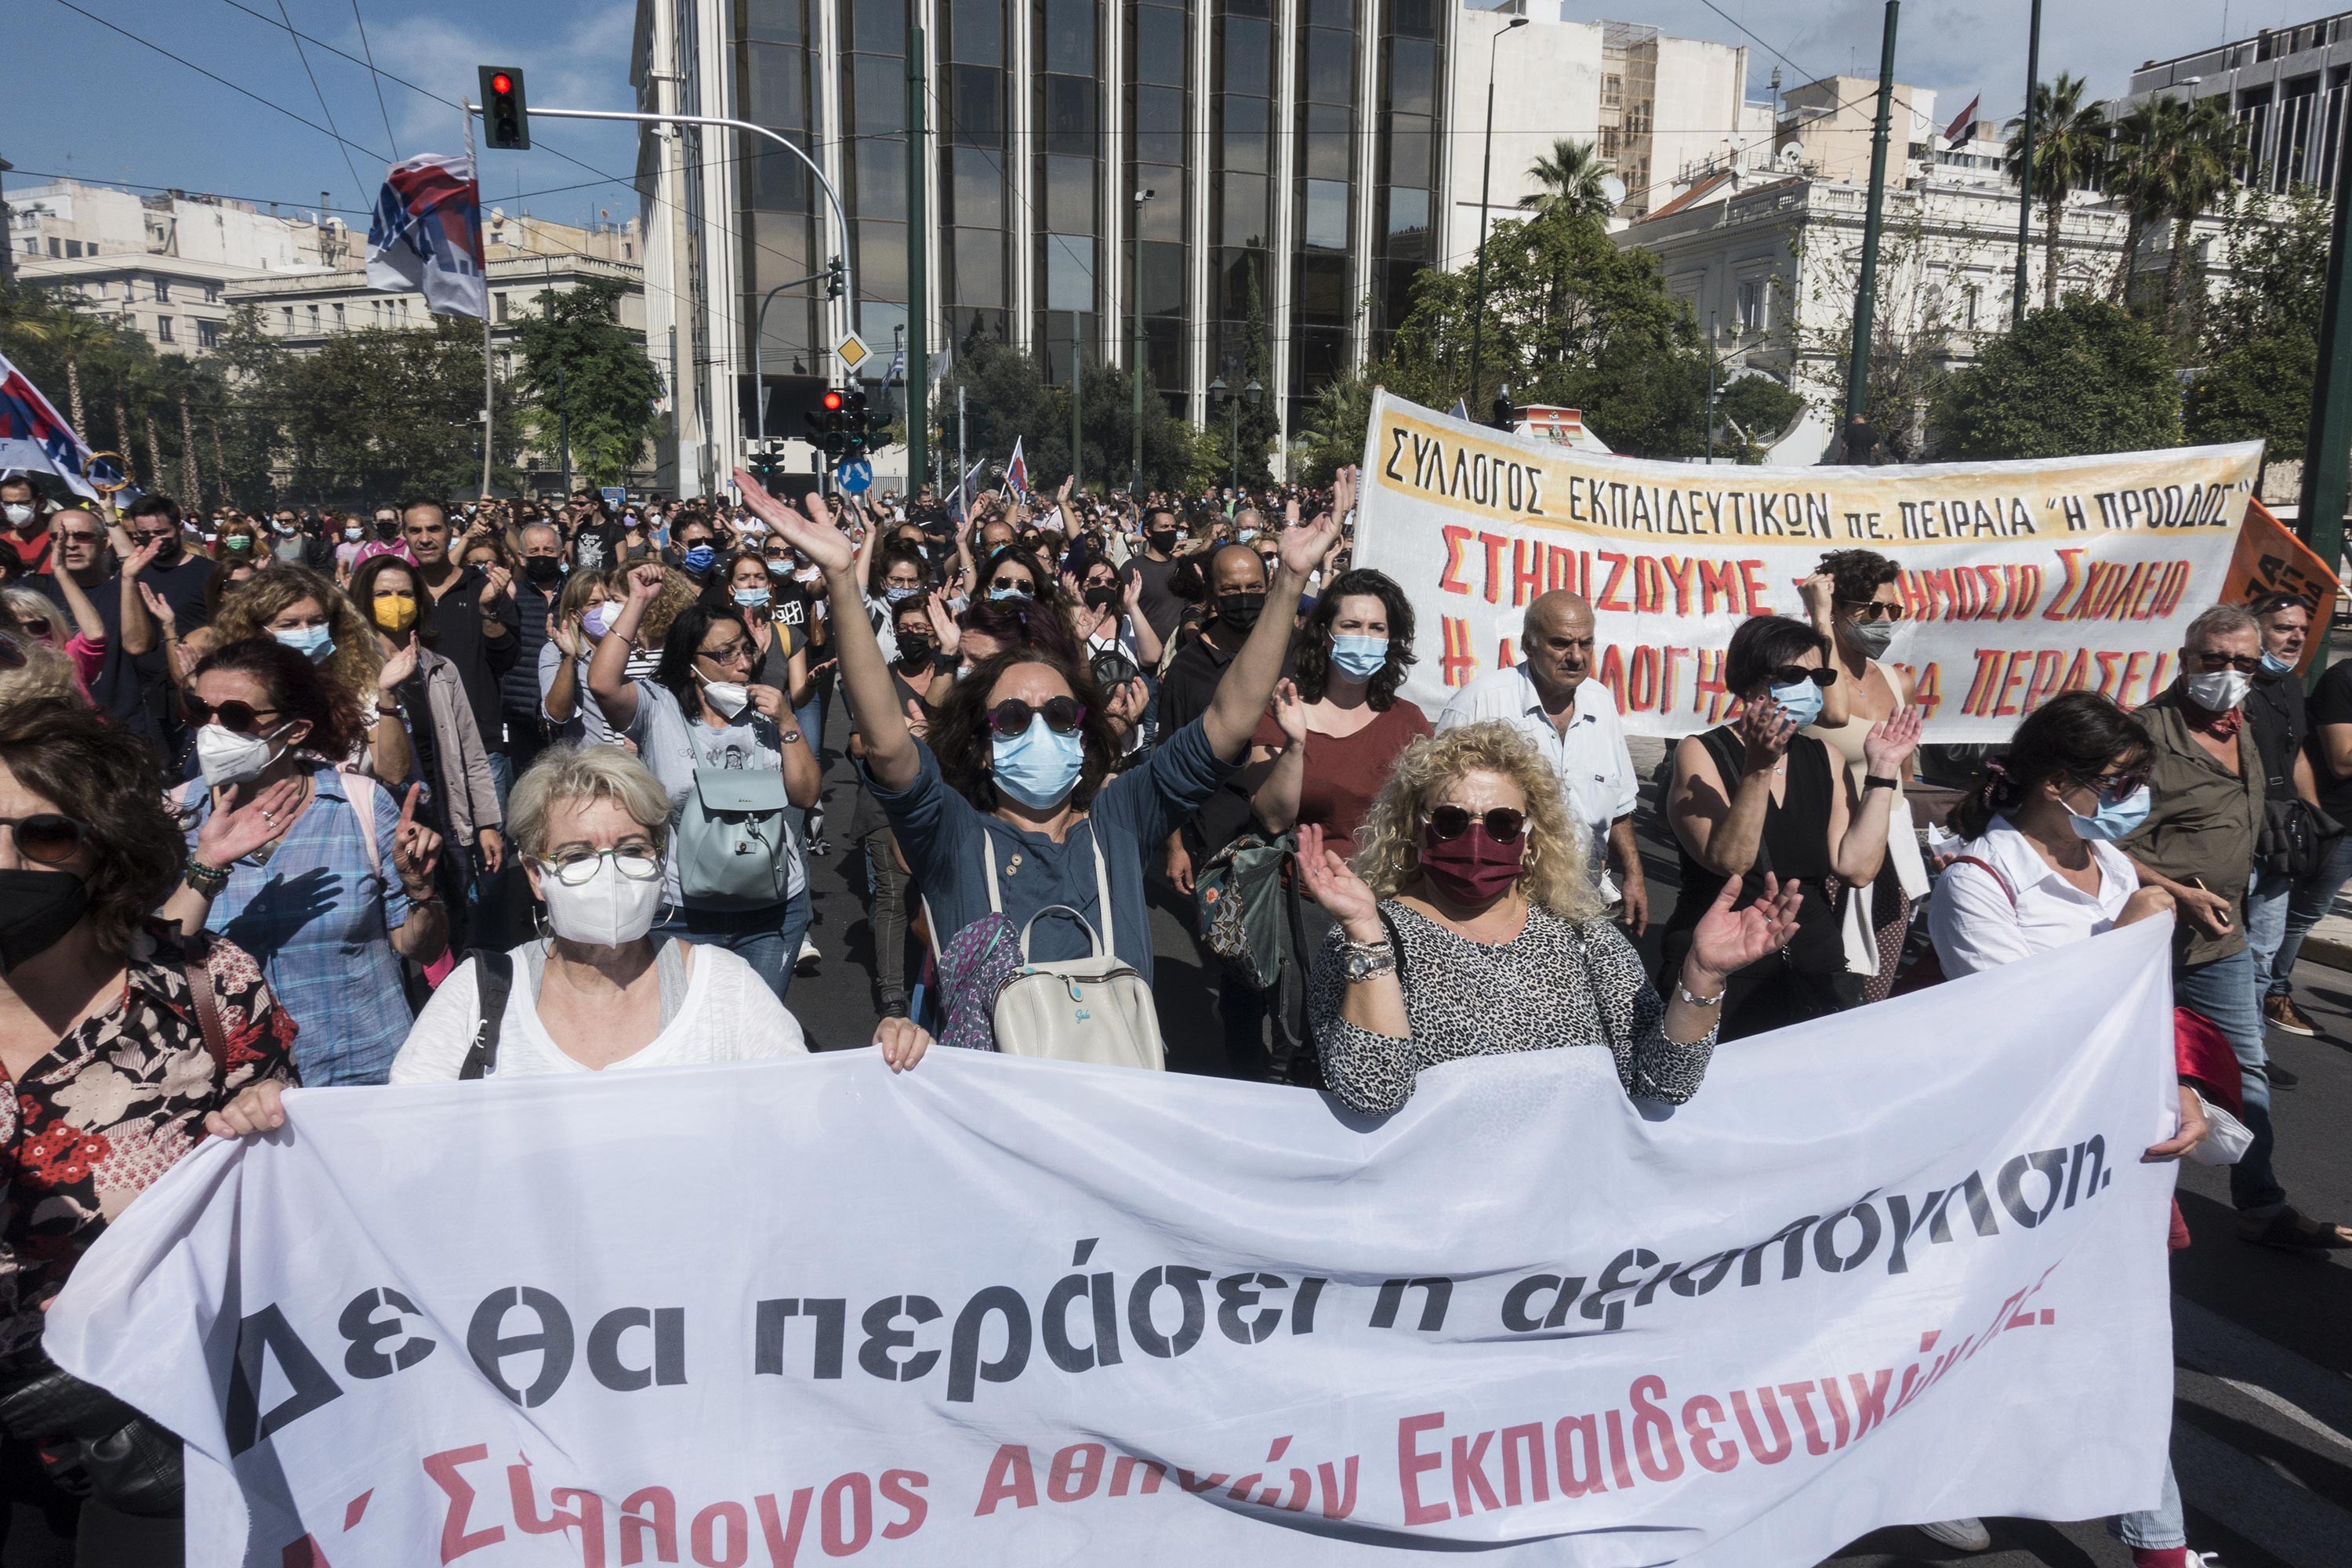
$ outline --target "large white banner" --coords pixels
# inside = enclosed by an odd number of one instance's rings
[[[1866,547],[1895,561],[1907,614],[1887,657],[1912,670],[1931,741],[2006,740],[2020,717],[2059,691],[2091,688],[2136,707],[2169,685],[2185,623],[2223,596],[2262,450],[2260,443],[2011,463],[1780,468],[1662,463],[1595,453],[1456,420],[1381,392],[1375,396],[1363,466],[1355,563],[1394,576],[1414,605],[1422,645],[1404,692],[1434,715],[1453,691],[1486,671],[1515,663],[1527,604],[1554,588],[1580,593],[1596,609],[1598,677],[1616,697],[1630,733],[1680,736],[1719,723],[1734,702],[1722,679],[1722,653],[1737,624],[1754,614],[1802,615],[1799,585],[1830,550]]]
[[[1696,1100],[1678,1110],[1628,1102],[1601,1048],[1514,1055],[1429,1070],[1403,1111],[1373,1122],[1307,1091],[941,1051],[899,1078],[868,1053],[609,1077],[297,1092],[288,1129],[258,1143],[203,1147],[135,1203],[76,1270],[46,1333],[58,1360],[145,1407],[190,1441],[192,1562],[201,1565],[630,1564],[1347,1563],[1390,1550],[1492,1543],[1514,1563],[1798,1568],[1881,1525],[1979,1514],[2085,1519],[2156,1501],[2172,1399],[2164,1236],[2173,1168],[2137,1158],[2173,1128],[2166,927],[2153,921],[1990,974],[1720,1051]]]

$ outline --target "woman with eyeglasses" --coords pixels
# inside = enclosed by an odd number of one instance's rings
[[[1864,788],[1869,772],[1864,742],[1871,727],[1913,701],[1911,682],[1898,668],[1883,660],[1906,613],[1895,563],[1873,551],[1857,549],[1830,552],[1820,561],[1813,582],[1827,581],[1830,590],[1829,632],[1838,679],[1823,692],[1822,712],[1805,733],[1823,742],[1843,760],[1856,789]],[[1915,900],[1926,895],[1928,883],[1905,791],[1912,769],[1906,768],[1891,791],[1887,854],[1876,879],[1849,891],[1842,929],[1849,968],[1861,977],[1864,1003],[1885,1000],[1895,983]]]
[[[1936,882],[1927,923],[1943,973],[1950,979],[1973,974],[2145,920],[2176,913],[2175,900],[2164,888],[2143,884],[2131,858],[2116,844],[2149,816],[2153,748],[2147,728],[2103,694],[2074,690],[2049,700],[2021,721],[2004,752],[1989,762],[1973,789],[1952,808],[1948,825],[1963,840]],[[2136,1564],[2192,1563],[2178,1484],[2168,1467],[2158,1508],[2113,1518],[2109,1530],[2132,1549]],[[2199,1064],[2185,1057],[2179,1062],[2180,1121],[2176,1135],[2146,1150],[2144,1161],[2176,1161],[2200,1142],[2207,1131],[2206,1105],[2189,1081],[2195,1077],[2242,1117],[2246,1109],[2234,1083],[2218,1088],[2189,1069]],[[1979,1520],[1964,1518],[1918,1527],[1941,1543],[1982,1551],[1990,1541]]]
[[[1859,1005],[1862,976],[1848,969],[1840,921],[1847,889],[1872,882],[1884,864],[1894,790],[1917,743],[1921,718],[1908,704],[1869,727],[1864,740],[1867,773],[1857,783],[1825,742],[1803,732],[1821,713],[1825,691],[1841,679],[1822,637],[1801,621],[1758,615],[1737,627],[1724,657],[1725,686],[1742,704],[1738,719],[1678,742],[1667,795],[1667,818],[1676,836],[1683,889],[1710,887],[1722,876],[1740,879],[1737,910],[1794,887],[1799,897],[1795,929],[1783,945],[1728,976],[1722,1017],[1723,1038],[1738,1038]],[[1685,892],[1665,926],[1662,975],[1672,975],[1688,952],[1706,908]]]
[[[608,721],[636,745],[639,756],[660,781],[669,799],[673,829],[702,791],[736,794],[737,784],[708,776],[726,771],[779,774],[789,805],[804,809],[816,800],[822,781],[818,763],[795,725],[785,691],[757,682],[753,637],[739,608],[690,603],[675,619],[653,676],[632,679],[626,674],[627,657],[643,617],[667,590],[668,574],[647,563],[628,572],[626,600],[590,659],[589,688]],[[669,857],[664,879],[669,909],[662,930],[692,942],[726,947],[751,964],[780,1002],[785,998],[811,915],[804,850],[787,812],[779,809],[762,822],[784,864],[783,898],[748,905],[686,895],[677,856]]]
[[[786,692],[788,705],[796,710],[813,695],[806,651],[789,626],[776,618],[776,576],[758,550],[745,549],[734,552],[720,562],[712,586],[705,591],[706,603],[731,605],[740,613],[751,633],[756,668],[755,682]]]
[[[10,1150],[8,1182],[0,1190],[0,1495],[6,1563],[167,1567],[184,1561],[176,1483],[136,1500],[122,1494],[123,1468],[84,1465],[85,1454],[127,1451],[127,1429],[146,1424],[146,1442],[175,1455],[176,1441],[112,1397],[61,1372],[40,1352],[44,1311],[114,1216],[198,1142],[237,1091],[262,1079],[292,1081],[295,1026],[250,955],[230,941],[195,941],[150,914],[176,881],[187,852],[164,797],[154,752],[133,732],[69,697],[0,702],[0,1061],[9,1089],[0,1100],[0,1135]],[[251,808],[224,816],[215,840],[229,851],[257,845],[268,827]]]
[[[433,879],[441,858],[442,837],[417,818],[422,785],[412,785],[400,802],[364,773],[342,773],[331,760],[348,756],[359,735],[359,716],[348,696],[329,684],[310,659],[270,637],[226,644],[198,666],[184,699],[202,775],[173,791],[190,852],[181,886],[162,909],[189,934],[206,929],[229,938],[260,963],[281,1005],[303,1026],[296,1058],[306,1084],[382,1083],[410,1023],[401,961],[427,964],[444,952],[449,926]],[[250,843],[234,831],[257,816],[267,833]]]
[[[1309,1007],[1324,1081],[1352,1110],[1384,1116],[1407,1103],[1421,1069],[1463,1057],[1582,1047],[1609,1048],[1626,1095],[1679,1105],[1697,1091],[1716,1041],[1726,977],[1776,950],[1794,928],[1796,891],[1777,886],[1735,910],[1736,878],[1706,904],[1675,972],[1671,1000],[1663,1003],[1591,882],[1556,775],[1528,740],[1505,721],[1481,721],[1415,742],[1403,752],[1360,828],[1353,862],[1342,858],[1318,826],[1302,826],[1297,864],[1306,890],[1335,921],[1314,963]],[[1696,899],[1709,882],[1685,883]]]
[[[796,512],[740,469],[734,479],[748,505],[824,570],[843,668],[866,752],[864,771],[929,903],[935,944],[943,952],[966,927],[998,910],[1017,928],[1056,905],[1076,912],[1038,921],[1029,952],[1039,961],[1088,956],[1098,935],[1149,984],[1154,963],[1144,889],[1145,866],[1176,826],[1237,770],[1279,671],[1292,629],[1286,618],[1269,618],[1235,655],[1204,715],[1160,741],[1145,764],[1111,777],[1115,743],[1099,693],[1084,662],[1038,643],[1011,648],[968,667],[933,718],[928,737],[917,738],[896,699],[889,668],[862,615],[849,613],[860,592],[853,551],[822,499],[810,497]],[[1338,536],[1336,520],[1326,517],[1286,536],[1276,585],[1293,595]]]

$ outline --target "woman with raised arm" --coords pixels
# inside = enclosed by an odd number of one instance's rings
[[[1036,646],[1010,648],[973,664],[951,689],[923,740],[914,736],[863,609],[854,550],[822,500],[810,496],[796,512],[740,469],[734,479],[748,505],[824,570],[842,669],[863,736],[865,775],[887,815],[935,918],[934,940],[943,951],[965,927],[998,908],[1018,927],[1051,906],[1067,906],[1100,932],[1108,923],[1112,949],[1149,983],[1154,967],[1144,889],[1145,866],[1174,827],[1238,769],[1278,676],[1292,632],[1290,617],[1265,617],[1234,658],[1204,714],[1160,740],[1147,764],[1111,776],[1118,747],[1085,662]],[[1293,599],[1337,540],[1337,521],[1327,515],[1284,536],[1274,591]],[[1063,916],[1039,921],[1030,953],[1041,962],[1083,956],[1092,950],[1088,932]]]

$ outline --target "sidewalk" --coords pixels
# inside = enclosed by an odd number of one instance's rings
[[[2322,918],[2305,938],[2300,955],[2303,960],[2339,970],[2352,971],[2352,898],[2339,894],[2329,914]]]

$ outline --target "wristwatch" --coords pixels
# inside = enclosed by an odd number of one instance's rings
[[[1347,942],[1344,952],[1345,978],[1351,984],[1394,973],[1397,967],[1396,956],[1392,948],[1386,941],[1371,943]]]
[[[1895,789],[1899,788],[1899,780],[1886,776],[1872,774],[1865,776],[1864,786],[1864,792],[1876,788]]]

